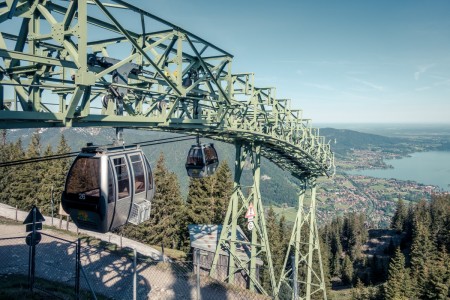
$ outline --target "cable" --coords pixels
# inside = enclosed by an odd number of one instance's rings
[[[71,152],[67,153],[59,154],[49,156],[32,158],[0,163],[0,168],[3,167],[17,166],[29,163],[36,163],[46,161],[73,157],[78,155],[81,152]],[[130,145],[138,145],[142,147],[149,146],[164,144],[183,141],[195,139],[195,137],[188,137],[180,136],[182,137],[163,138],[165,139],[151,140],[137,143],[133,143]]]
[[[43,157],[33,158],[20,160],[1,163],[0,162],[0,167],[14,166],[19,165],[30,163],[46,161],[55,159],[59,159],[72,157],[78,155],[79,152],[70,152],[72,153],[68,153],[56,155],[47,156]]]

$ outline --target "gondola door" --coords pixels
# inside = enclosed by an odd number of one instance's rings
[[[115,228],[123,225],[127,222],[131,206],[133,191],[131,185],[131,181],[129,164],[124,154],[119,156],[111,156],[111,160],[114,171],[116,187],[116,202],[114,215],[111,228]]]

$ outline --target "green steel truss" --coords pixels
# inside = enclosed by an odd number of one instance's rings
[[[296,218],[294,225],[285,259],[282,273],[278,282],[277,295],[279,299],[311,299],[311,296],[315,295],[315,299],[320,298],[327,300],[326,289],[320,247],[319,235],[316,220],[316,183],[314,179],[305,179],[304,184],[299,195],[299,205]]]
[[[266,256],[272,293],[274,296],[277,288],[273,268],[268,236],[267,235],[264,212],[261,199],[260,186],[261,143],[247,143],[240,140],[235,141],[236,153],[234,183],[234,189],[229,204],[213,261],[210,273],[211,277],[216,277],[216,267],[218,263],[220,253],[225,250],[229,255],[229,263],[228,282],[235,283],[235,273],[242,271],[249,276],[249,286],[251,290],[256,290],[267,295],[270,293],[260,284],[257,272],[256,263],[257,257]],[[250,203],[252,203],[255,214],[253,221],[254,226],[251,237],[250,242],[244,242],[237,238],[237,233],[238,219],[244,215],[249,207]],[[248,192],[248,196],[245,196],[240,182],[242,173],[248,160],[251,164],[253,183]],[[250,249],[250,258],[239,254],[236,248],[245,243]]]
[[[334,175],[334,156],[324,138],[319,135],[319,130],[311,127],[310,120],[304,118],[301,109],[292,109],[289,99],[277,99],[275,88],[254,87],[254,73],[232,74],[232,55],[190,32],[121,0],[100,1],[94,0],[51,1],[47,0],[0,0],[0,128],[83,127],[113,127],[168,131],[186,134],[202,135],[238,145],[239,150],[254,155],[255,183],[252,190],[255,205],[260,205],[259,182],[259,155],[264,156],[301,180]],[[271,262],[263,214],[259,214],[255,240]],[[235,178],[236,189],[232,202],[239,202],[245,207],[248,200],[239,192],[239,178]],[[235,212],[230,211],[229,218],[234,220]],[[255,281],[250,287],[260,289]],[[236,163],[242,162],[239,154],[236,158]],[[272,287],[275,280],[271,274]]]

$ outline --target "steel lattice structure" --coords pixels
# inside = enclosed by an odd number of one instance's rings
[[[291,108],[290,100],[276,98],[276,88],[255,88],[253,73],[232,74],[232,55],[192,33],[122,0],[99,1],[75,0],[70,1],[28,0],[0,0],[0,80],[0,128],[83,127],[113,127],[168,131],[189,134],[199,134],[234,144],[240,149],[236,156],[237,171],[246,155],[254,156],[254,184],[251,197],[245,198],[240,193],[240,177],[235,177],[235,192],[229,208],[228,220],[224,225],[232,232],[236,232],[237,204],[246,209],[250,201],[260,203],[259,184],[259,160],[262,155],[305,182],[315,178],[334,174],[334,156],[324,138],[319,135],[319,130],[311,127],[310,120],[304,119],[301,110]],[[261,248],[253,256],[265,253],[271,263],[262,209],[258,228],[259,236],[251,239]],[[223,236],[219,244],[233,250],[233,242]],[[271,279],[274,296],[278,290],[273,273]],[[240,267],[250,273],[243,261]],[[256,282],[257,290],[265,292]]]

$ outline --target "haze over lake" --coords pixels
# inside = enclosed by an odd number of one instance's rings
[[[386,160],[386,163],[394,167],[390,169],[371,169],[347,171],[348,174],[361,175],[382,178],[393,178],[401,180],[412,180],[419,183],[437,186],[443,190],[450,191],[450,152],[446,151],[432,151],[428,152],[420,152],[411,154],[410,157],[401,158],[401,159]]]

